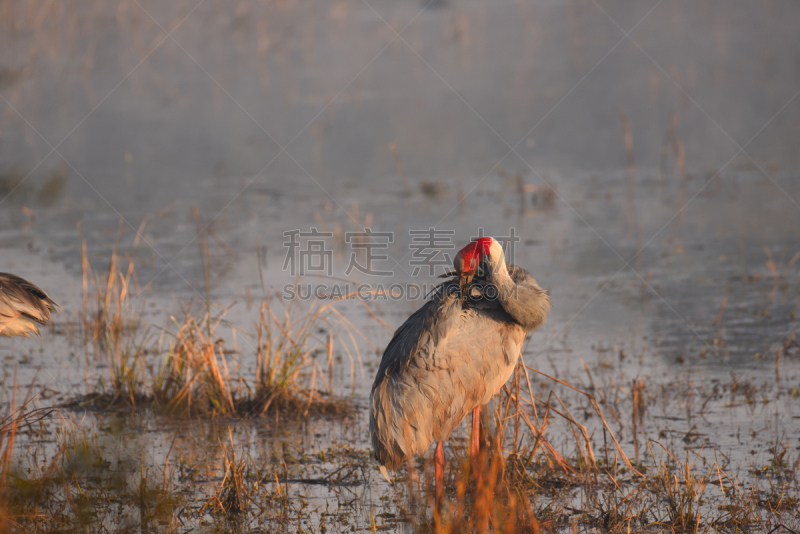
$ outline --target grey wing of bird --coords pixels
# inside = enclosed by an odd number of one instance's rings
[[[455,321],[462,310],[457,298],[458,282],[452,280],[442,284],[434,290],[432,298],[409,317],[395,332],[383,354],[373,389],[383,377],[396,374],[410,364],[415,357],[428,357],[436,345],[456,325]]]
[[[441,375],[435,369],[448,365],[446,350],[447,340],[459,327],[462,303],[457,294],[458,281],[449,281],[444,284],[443,290],[435,293],[434,297],[413,314],[398,328],[383,355],[370,397],[370,433],[377,460],[393,470],[407,456],[416,452],[422,452],[431,442],[439,426],[449,390],[436,382]]]

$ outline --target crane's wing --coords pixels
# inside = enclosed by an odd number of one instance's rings
[[[445,364],[443,347],[458,327],[463,304],[457,293],[444,288],[433,292],[432,298],[406,320],[398,329],[384,352],[370,396],[370,414],[369,431],[376,458],[382,466],[394,471],[407,457],[417,452],[422,452],[430,444],[436,430],[441,424],[434,421],[433,412],[438,412],[439,400],[432,398],[437,373],[432,370],[436,363]],[[454,284],[458,288],[458,281],[449,281],[442,285]]]
[[[57,309],[58,305],[41,289],[21,277],[8,273],[0,273],[0,335],[26,335],[37,332],[37,324],[45,325],[50,322],[51,312]]]
[[[462,303],[458,296],[458,282],[452,280],[442,284],[434,290],[432,298],[405,321],[395,332],[393,337],[384,352],[373,389],[382,378],[398,373],[416,358],[426,359],[432,357],[436,347],[458,326],[458,319],[462,310]]]

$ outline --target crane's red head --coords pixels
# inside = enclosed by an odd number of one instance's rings
[[[472,242],[457,253],[454,259],[454,268],[460,276],[467,276],[471,278],[477,270],[482,258],[489,253],[493,240],[491,237],[483,237]]]

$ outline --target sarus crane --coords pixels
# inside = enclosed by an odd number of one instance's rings
[[[434,458],[437,503],[442,494],[444,459],[443,443],[468,414],[472,413],[470,455],[473,462],[479,451],[480,407],[488,402],[509,379],[518,361],[526,335],[545,322],[550,308],[549,296],[525,269],[506,262],[501,244],[489,236],[472,242],[457,253],[454,259],[453,277],[439,286],[431,298],[399,327],[385,350],[370,396],[369,431],[375,457],[388,480],[387,470],[394,470],[414,454],[424,453],[433,441],[437,442]]]
[[[56,311],[58,306],[43,290],[25,279],[10,273],[0,273],[0,336],[21,336],[28,337],[34,334],[39,334],[39,325],[46,325],[50,323],[51,312]]]

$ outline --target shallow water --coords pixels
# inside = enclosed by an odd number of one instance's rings
[[[104,272],[114,247],[135,261],[148,321],[161,327],[189,299],[206,295],[197,242],[198,228],[211,228],[211,299],[223,306],[237,302],[226,318],[251,329],[264,284],[279,290],[295,280],[283,267],[287,252],[284,231],[330,230],[331,276],[351,284],[436,283],[425,269],[414,277],[411,230],[450,230],[456,248],[478,234],[520,236],[512,256],[550,292],[554,306],[547,324],[529,339],[525,363],[588,390],[594,385],[581,362],[593,369],[609,369],[603,383],[627,384],[639,376],[666,388],[645,434],[653,438],[663,432],[682,447],[707,439],[743,470],[775,439],[798,442],[800,372],[796,352],[786,352],[776,370],[777,354],[797,328],[800,208],[798,63],[800,8],[792,2],[565,2],[447,2],[443,4],[344,1],[332,3],[240,3],[236,9],[214,2],[163,5],[152,2],[72,7],[64,14],[43,9],[40,19],[12,2],[0,54],[2,125],[0,129],[0,269],[30,277],[63,306],[56,331],[46,330],[41,341],[2,341],[5,401],[15,368],[23,388],[35,377],[56,401],[84,393],[106,370],[88,356],[71,327],[82,305],[80,239],[96,272]],[[369,304],[384,326],[358,303],[341,303],[342,312],[363,332],[353,391],[363,409],[382,349],[395,329],[422,301],[374,299]],[[367,227],[394,235],[379,268],[391,276],[345,275],[351,250],[343,235]],[[706,399],[716,384],[748,384],[771,402],[745,402],[717,394],[698,415],[692,397]],[[362,413],[352,428],[331,427],[311,448],[326,448],[336,439],[367,449]],[[156,428],[147,453],[159,466],[173,431]],[[620,110],[630,119],[635,169],[628,169]],[[336,389],[349,394],[352,384],[346,356],[337,348],[345,363],[337,372]],[[244,368],[252,364],[253,340],[237,337]],[[671,143],[683,144],[688,175],[682,178]],[[556,192],[552,201],[532,198],[533,186]],[[329,489],[302,487],[324,502]],[[310,435],[307,428],[286,434],[290,441]],[[334,283],[321,277],[306,277],[303,283]],[[277,431],[264,423],[265,436]]]

